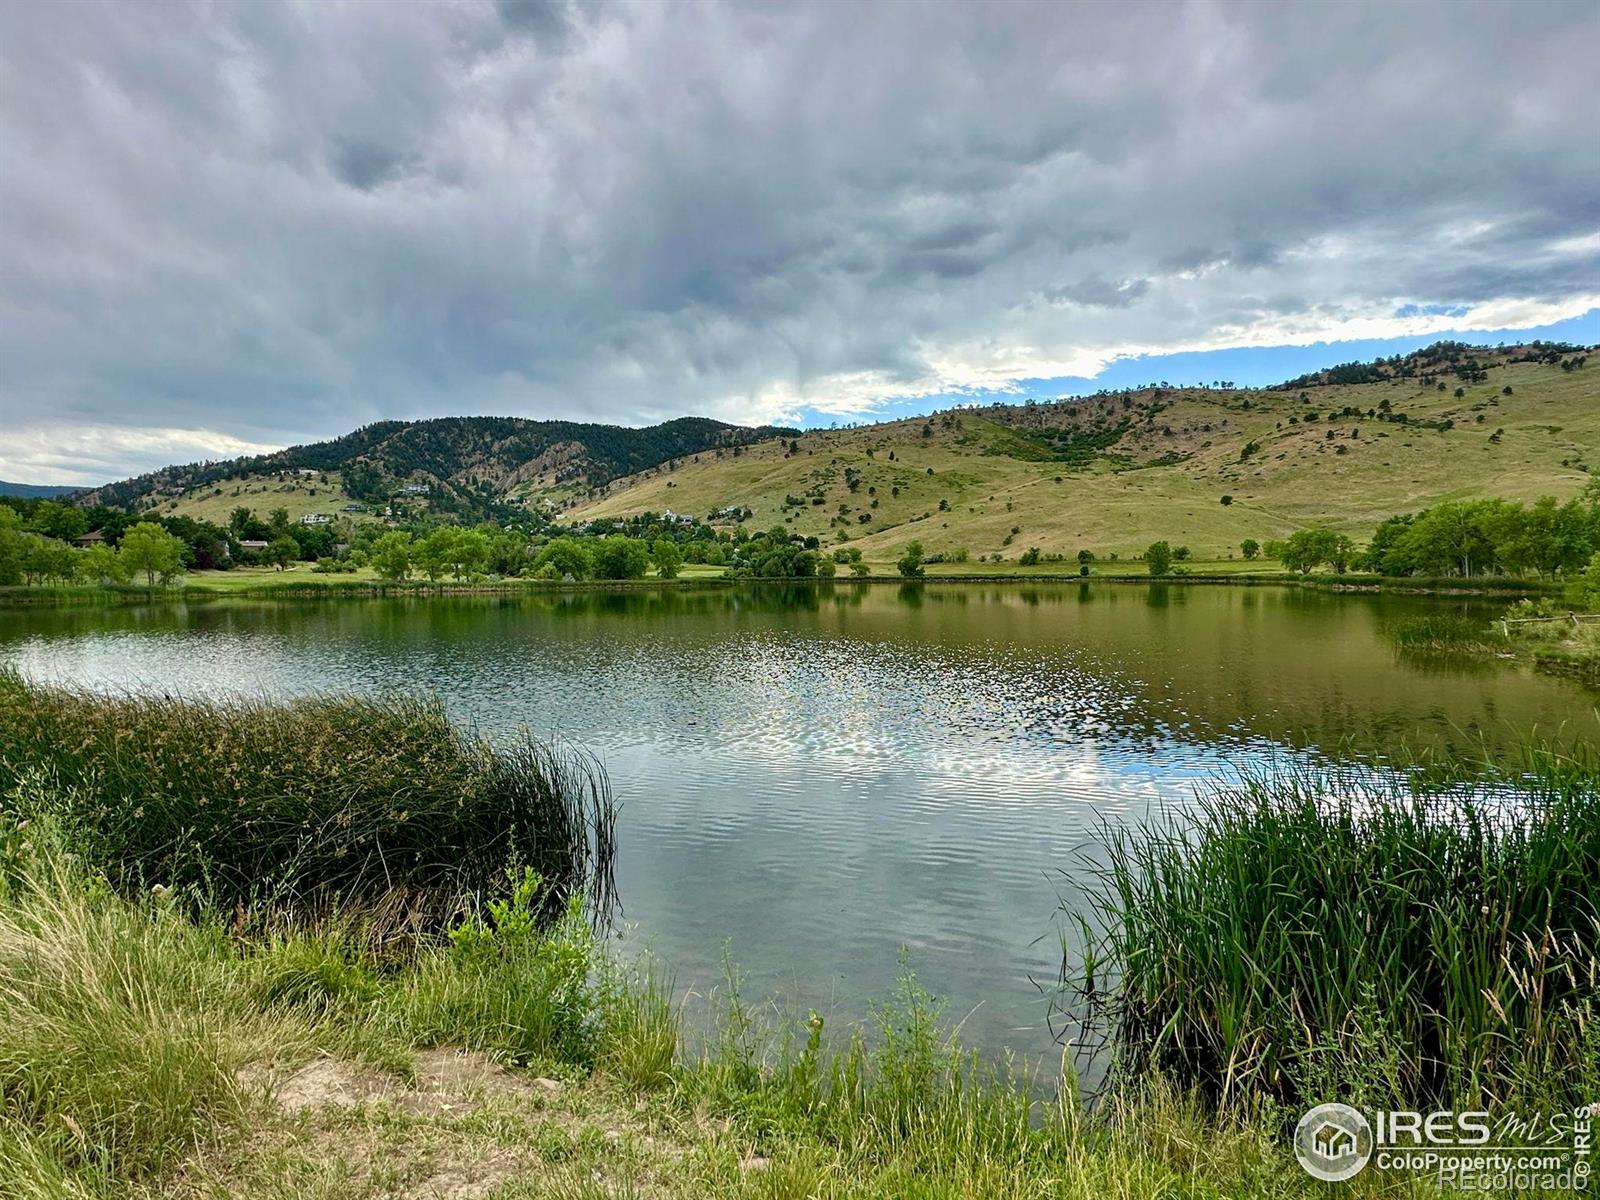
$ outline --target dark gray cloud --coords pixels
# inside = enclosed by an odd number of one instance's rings
[[[1600,303],[1600,158],[1588,147],[1600,113],[1590,50],[1600,36],[1600,9],[1591,3],[981,5],[499,2],[281,4],[134,0],[98,5],[0,1],[0,477],[100,476],[163,460],[328,435],[378,417],[492,411],[641,422],[692,411],[755,421],[810,411],[861,413],[881,399],[1087,372],[1121,354],[1546,322]]]

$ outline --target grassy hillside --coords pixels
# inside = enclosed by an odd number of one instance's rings
[[[1313,382],[1279,389],[1159,388],[1053,403],[967,409],[845,430],[811,432],[744,448],[705,453],[617,481],[570,511],[571,520],[669,510],[703,515],[729,505],[749,508],[751,529],[784,523],[797,532],[859,547],[869,559],[888,560],[915,537],[933,554],[960,549],[1014,559],[1028,547],[1070,555],[1082,548],[1128,556],[1161,537],[1191,547],[1197,559],[1226,559],[1246,537],[1267,540],[1319,522],[1362,539],[1386,516],[1450,499],[1494,496],[1517,500],[1577,494],[1600,458],[1600,364],[1565,370],[1553,356],[1515,362],[1526,350],[1476,351],[1476,367],[1425,353],[1391,364],[1324,375],[1390,375],[1355,383]]]
[[[337,439],[224,462],[178,465],[83,493],[81,503],[188,511],[183,505],[242,485],[304,483],[326,476],[338,476],[343,500],[355,499],[374,504],[386,502],[407,488],[425,489],[431,507],[464,515],[481,514],[502,500],[561,503],[572,494],[620,476],[701,451],[762,440],[786,431],[770,427],[751,429],[702,418],[681,418],[646,428],[494,417],[451,417],[424,421],[375,423]]]
[[[291,472],[280,474],[249,474],[217,480],[202,486],[168,490],[145,499],[143,506],[163,516],[185,516],[226,526],[232,511],[238,507],[247,507],[264,520],[277,508],[286,509],[292,521],[314,512],[361,521],[375,519],[369,513],[345,514],[342,506],[353,502],[345,490],[339,472],[305,476]]]

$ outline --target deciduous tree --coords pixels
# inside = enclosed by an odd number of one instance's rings
[[[127,577],[132,578],[143,574],[147,586],[166,585],[181,572],[183,561],[183,542],[154,523],[146,521],[136,524],[123,535],[118,552],[119,561]]]
[[[1172,548],[1167,541],[1163,540],[1150,544],[1145,553],[1145,560],[1148,572],[1153,576],[1164,576],[1170,571],[1173,555]]]

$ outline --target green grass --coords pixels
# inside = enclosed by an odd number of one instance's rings
[[[1218,1100],[1264,1095],[1292,1103],[1356,1097],[1357,1103],[1474,1108],[1489,1103],[1570,1108],[1600,1092],[1600,768],[1587,751],[1574,758],[1532,749],[1513,769],[1485,767],[1468,782],[1427,769],[1399,779],[1351,768],[1277,770],[1205,792],[1198,812],[1107,831],[1107,851],[1072,977],[1133,1072],[1156,1071],[1193,1083]]]
[[[271,567],[237,567],[224,571],[191,571],[183,577],[185,586],[230,591],[287,586],[312,587],[358,584],[377,584],[382,582],[381,577],[369,567],[361,567],[352,572],[318,573],[313,570],[313,564],[298,561],[282,571]]]
[[[436,700],[316,698],[289,703],[189,701],[151,694],[104,696],[31,686],[13,672],[0,673],[0,773],[14,809],[32,818],[51,817],[70,827],[75,848],[124,892],[159,883],[215,904],[333,903],[386,904],[397,920],[437,919],[463,895],[498,887],[508,860],[539,869],[559,898],[607,878],[611,841],[612,803],[603,773],[589,757],[524,738],[499,748],[450,724]]]
[[[1502,635],[1491,639],[1496,649],[1528,656],[1538,670],[1574,680],[1591,689],[1600,691],[1600,621],[1573,619],[1572,605],[1547,599],[1522,601],[1507,612],[1508,622],[1490,632]],[[1517,621],[1527,617],[1556,618],[1534,621]]]

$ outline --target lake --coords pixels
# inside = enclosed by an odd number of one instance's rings
[[[1156,805],[1186,805],[1202,783],[1277,757],[1345,746],[1374,756],[1421,744],[1510,744],[1528,732],[1596,734],[1594,698],[1574,685],[1501,663],[1417,658],[1397,653],[1386,631],[1405,617],[1447,609],[1488,618],[1486,603],[1259,587],[1065,583],[1044,585],[845,585],[567,593],[509,597],[247,601],[0,610],[0,658],[35,680],[202,695],[286,696],[325,691],[438,693],[455,716],[497,736],[520,726],[582,744],[605,763],[620,805],[617,885],[630,940],[650,945],[692,997],[720,990],[724,953],[743,970],[746,998],[775,994],[794,1012],[816,1007],[834,1023],[861,1018],[892,987],[902,946],[924,985],[947,997],[966,1037],[990,1050],[1047,1051],[1048,990],[1060,967],[1058,896],[1071,901],[1097,823],[1141,819]]]

